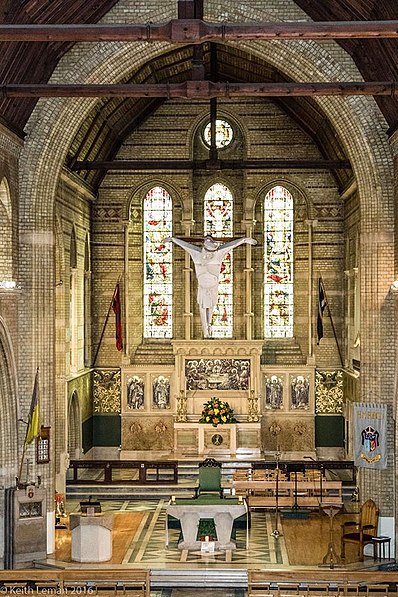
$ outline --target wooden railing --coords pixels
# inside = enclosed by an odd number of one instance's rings
[[[102,485],[108,484],[119,485],[127,485],[176,484],[178,481],[178,465],[177,461],[157,461],[153,462],[145,461],[134,461],[114,460],[110,461],[100,460],[91,461],[77,460],[72,460],[67,475],[67,485],[79,484]]]
[[[129,597],[150,597],[150,570],[132,569],[59,569],[44,570],[34,569],[20,570],[0,570],[0,594],[5,595],[13,595],[17,593],[21,595],[72,595],[76,597],[90,595],[100,595],[104,597],[120,595],[125,595]]]
[[[248,570],[248,597],[291,597],[295,596],[308,597],[314,597],[320,595],[342,597],[358,595],[365,595],[369,597],[397,596],[398,575],[393,572],[365,571],[330,570],[308,571],[293,570],[285,571]]]
[[[237,494],[245,494],[250,508],[260,507],[261,508],[275,508],[278,496],[278,504],[280,508],[287,507],[291,508],[296,504],[300,507],[318,508],[322,502],[340,504],[342,503],[342,486],[341,481],[327,481],[321,478],[314,480],[301,480],[296,482],[282,480],[278,482],[275,480],[233,480],[231,485]]]

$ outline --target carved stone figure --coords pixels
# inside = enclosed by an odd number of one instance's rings
[[[128,380],[127,387],[127,400],[128,406],[132,409],[140,409],[144,408],[144,380],[137,376],[133,376]]]
[[[153,405],[157,408],[162,409],[166,409],[170,407],[170,383],[168,379],[163,376],[159,376],[158,378],[154,380],[153,389]]]

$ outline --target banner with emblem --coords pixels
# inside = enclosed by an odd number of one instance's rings
[[[387,467],[387,443],[386,439],[387,427],[387,408],[386,404],[355,403],[353,407],[354,433],[354,447],[355,451],[354,458],[356,466],[377,469],[383,469]]]

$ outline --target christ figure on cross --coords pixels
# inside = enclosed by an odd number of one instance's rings
[[[203,242],[201,247],[190,243],[175,237],[167,237],[162,242],[172,242],[184,249],[191,257],[194,262],[198,285],[197,301],[199,305],[203,332],[206,338],[211,336],[211,323],[213,314],[218,298],[218,288],[222,262],[228,253],[238,246],[245,243],[247,244],[256,245],[257,241],[248,237],[239,238],[225,243],[221,243],[214,240],[212,236],[209,235],[204,237]]]

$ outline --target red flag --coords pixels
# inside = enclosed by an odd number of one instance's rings
[[[116,347],[118,351],[122,351],[123,347],[122,332],[121,309],[120,293],[120,289],[119,284],[117,284],[114,293],[112,303],[112,308],[115,314],[116,336]]]

